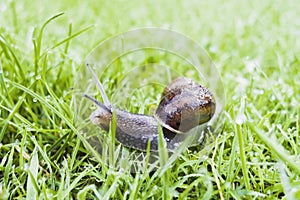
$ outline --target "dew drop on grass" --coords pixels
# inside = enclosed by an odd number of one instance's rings
[[[48,95],[45,97],[46,101],[50,101],[51,98],[50,95]]]
[[[24,163],[24,170],[28,170],[28,164],[26,163]]]
[[[215,45],[212,45],[209,49],[209,51],[213,53],[217,53],[219,51],[219,47]]]
[[[290,114],[289,117],[289,119],[295,119],[297,117],[293,115],[295,114]]]
[[[37,98],[33,98],[33,102],[36,103],[37,102]]]
[[[226,188],[231,188],[231,183],[230,182],[226,182],[225,185]]]
[[[257,96],[256,97],[260,95],[263,95],[264,94],[264,90],[260,89],[253,89],[253,95]]]
[[[296,131],[296,127],[292,127],[287,129],[288,133],[294,133],[292,132]]]
[[[34,77],[35,73],[33,72],[31,72],[27,75],[30,77]]]
[[[232,96],[232,100],[237,100],[239,97],[240,96],[234,95]]]
[[[282,129],[282,124],[276,124],[276,126],[278,129]]]
[[[238,114],[235,120],[235,122],[239,125],[243,125],[241,124],[245,123],[246,119],[246,116],[243,114]]]
[[[254,153],[252,152],[250,152],[249,155],[251,157],[253,157]]]
[[[269,119],[265,119],[264,123],[262,124],[266,127],[270,127]]]
[[[273,172],[274,171],[273,167],[269,168],[268,169],[269,172]]]
[[[37,75],[36,78],[36,80],[40,80],[41,79],[41,75]]]
[[[30,127],[32,126],[28,125],[27,124],[26,131],[34,131],[34,129]]]
[[[203,158],[203,160],[208,160],[209,157],[205,155],[201,158]]]
[[[270,99],[271,101],[275,101],[276,100],[276,96],[274,95],[272,95]]]

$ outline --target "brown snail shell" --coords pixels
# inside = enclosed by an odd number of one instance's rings
[[[189,78],[179,77],[173,81],[170,85],[165,88],[162,95],[164,97],[161,101],[155,113],[156,118],[159,120],[162,126],[176,133],[186,133],[191,129],[199,125],[208,121],[213,116],[215,109],[215,101],[210,91],[204,87],[198,84]]]

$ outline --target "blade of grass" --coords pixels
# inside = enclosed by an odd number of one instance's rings
[[[81,140],[77,139],[76,145],[74,149],[73,150],[71,157],[70,166],[71,167],[70,170],[73,170],[74,165],[75,167],[75,162],[77,154],[79,150],[80,145],[80,141]]]
[[[43,105],[49,109],[63,120],[67,125],[77,136],[83,143],[85,146],[89,151],[97,160],[98,162],[102,163],[103,167],[106,168],[105,165],[102,160],[98,153],[95,150],[89,143],[82,135],[82,134],[78,132],[78,131],[69,119],[65,117],[63,113],[60,112],[45,99],[40,96],[26,87],[18,83],[13,82],[8,80],[9,83],[13,85],[17,88],[25,92],[35,98],[43,104]]]
[[[51,17],[44,23],[39,31],[38,35],[36,38],[33,34],[32,40],[34,47],[35,57],[34,61],[35,65],[34,72],[35,70],[35,76],[39,75],[38,74],[38,64],[41,57],[40,58],[42,42],[43,34],[44,30],[49,23],[59,17],[65,13],[59,13]],[[34,34],[39,30],[35,29]]]
[[[37,182],[38,168],[39,168],[38,157],[37,149],[35,148],[33,152],[32,152],[29,169],[28,168],[27,186],[27,192],[26,199],[29,200],[33,199],[37,199],[37,196],[39,192],[39,187]]]
[[[62,199],[65,199],[69,194],[70,196],[71,192],[82,179],[83,177],[88,175],[91,170],[91,169],[88,168],[86,169],[82,172],[74,179],[69,187],[64,190],[61,196]]]
[[[212,169],[216,184],[217,184],[217,189],[218,187],[220,198],[222,200],[224,200],[224,198],[221,188],[221,186],[217,170],[216,169],[214,160],[217,152],[218,146],[218,141],[216,141],[216,143],[212,158],[212,160],[211,158],[212,162],[211,165]]]
[[[263,132],[263,131],[252,124],[251,123],[247,123],[247,124],[251,131],[255,133],[264,144],[267,145],[271,152],[274,154],[287,165],[293,169],[297,174],[300,174],[300,163],[296,156],[292,156],[283,146],[278,143],[275,137],[269,137],[270,132],[274,131],[272,129],[267,133]]]
[[[35,144],[35,146],[39,152],[40,152],[48,167],[49,172],[50,170],[50,175],[53,175],[53,171],[51,166],[53,166],[57,169],[59,168],[55,163],[50,160],[45,150],[43,150],[36,140],[35,137],[30,137],[31,141]],[[51,184],[51,188],[55,188],[55,177],[51,176],[50,179]]]
[[[15,73],[19,75],[23,81],[25,78],[25,74],[19,60],[16,55],[12,48],[9,44],[5,38],[5,37],[0,34],[0,45],[5,54],[7,59],[15,62],[18,69],[19,70],[15,70]],[[12,60],[9,55],[9,53],[13,58]],[[14,69],[13,67],[12,69]]]
[[[166,143],[164,139],[162,128],[159,125],[158,132],[158,146],[160,165],[160,169],[161,171],[168,161],[168,152]],[[163,188],[163,198],[166,199],[170,199],[170,172],[171,174],[170,169],[169,167],[162,175],[161,179],[161,183]]]
[[[81,29],[83,30],[78,31],[71,35],[61,41],[50,47],[50,49],[53,49],[65,43],[67,43],[67,45],[70,41],[72,39],[78,36],[94,27],[92,24],[91,26],[88,26],[88,27]]]
[[[3,177],[4,188],[8,188],[9,184],[10,184],[9,182],[9,178],[13,161],[14,147],[13,145],[10,151],[9,158],[8,156],[7,164],[4,171],[4,179]]]
[[[112,116],[112,118],[110,126],[110,130],[109,132],[111,136],[111,144],[109,146],[109,168],[110,166],[113,170],[115,167],[115,154],[114,156],[115,148],[115,142],[116,132],[117,122],[117,118],[115,109],[113,109]]]
[[[250,191],[251,189],[250,183],[249,180],[247,164],[245,149],[245,144],[246,134],[243,134],[243,132],[241,128],[243,125],[246,119],[245,114],[244,115],[245,111],[246,98],[242,96],[241,101],[241,105],[239,109],[239,112],[236,118],[236,126],[235,124],[237,134],[238,136],[238,141],[240,153],[240,157],[242,166],[242,170],[244,179],[244,182],[246,186],[246,189]]]
[[[284,191],[286,195],[287,199],[299,199],[300,197],[300,185],[296,186],[292,185],[291,182],[290,178],[287,174],[283,163],[280,161],[277,165],[278,170],[280,177],[282,185],[284,189]]]
[[[97,187],[94,185],[89,185],[83,188],[83,189],[79,191],[77,195],[77,199],[84,199],[88,198],[86,197],[89,191],[93,191],[95,194],[98,200],[99,199],[103,199],[103,198],[99,192],[97,191]]]
[[[15,105],[14,107],[7,118],[5,120],[0,133],[0,144],[2,140],[5,134],[5,133],[7,130],[8,125],[11,120],[18,111],[23,102],[26,95],[25,93],[24,93]]]
[[[8,98],[9,98],[9,102],[13,102],[10,95],[8,95],[8,92],[7,87],[4,80],[3,70],[1,60],[0,63],[0,83],[1,87],[0,87],[2,91],[2,92],[4,95],[5,96]],[[2,99],[1,100],[2,102]]]

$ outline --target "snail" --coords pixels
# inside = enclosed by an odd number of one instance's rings
[[[102,85],[91,67],[87,64],[88,68],[96,82],[101,94],[104,104],[85,94],[84,96],[96,104],[99,107],[89,116],[92,123],[109,132],[110,124],[112,117],[114,111],[116,114],[116,140],[125,146],[143,151],[147,150],[149,143],[151,151],[158,151],[158,134],[159,126],[161,126],[166,144],[168,149],[173,149],[175,148],[173,140],[177,134],[181,135],[186,134],[192,129],[209,121],[214,114],[216,105],[214,97],[208,89],[188,78],[182,77],[177,78],[165,88],[162,94],[162,99],[153,116],[132,113],[118,109],[114,109],[109,101]]]

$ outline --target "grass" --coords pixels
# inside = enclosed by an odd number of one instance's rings
[[[212,0],[200,2],[194,1],[153,1],[139,3],[135,1],[101,2],[91,0],[70,2],[66,0],[51,4],[41,1],[17,2],[5,0],[0,2],[0,108],[0,199],[54,199],[203,199],[300,199],[299,165],[300,117],[299,95],[300,75],[300,25],[298,21],[300,6],[296,1],[260,1],[256,0],[249,2]],[[222,78],[226,96],[223,131],[203,150],[186,150],[177,156],[169,156],[163,151],[159,152],[161,166],[155,170],[146,166],[151,161],[117,160],[119,153],[131,155],[131,151],[118,145],[108,145],[105,153],[99,155],[94,148],[76,125],[76,114],[74,110],[73,87],[78,72],[83,68],[87,56],[99,42],[112,35],[135,28],[144,26],[166,27],[180,32],[192,38],[206,50],[216,64]],[[129,110],[137,112],[148,112],[156,101],[157,91],[147,88],[141,93],[135,91],[134,105],[126,105]],[[110,97],[116,87],[117,79],[116,71],[108,71],[102,79]],[[109,134],[104,134],[98,138],[107,142],[114,141]],[[115,61],[127,70],[131,63],[122,61]],[[160,55],[153,54],[151,59],[161,59]],[[131,166],[137,166],[134,174]]]

